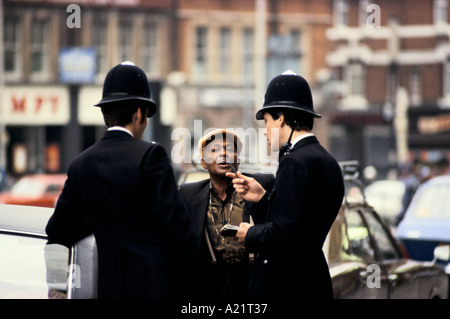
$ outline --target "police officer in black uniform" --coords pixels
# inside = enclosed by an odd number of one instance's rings
[[[53,214],[46,227],[49,243],[58,243],[68,247],[93,232],[97,243],[98,255],[98,298],[181,298],[194,296],[193,288],[198,287],[196,272],[199,268],[197,264],[200,255],[189,219],[179,195],[173,171],[166,153],[161,145],[140,140],[148,120],[156,111],[157,106],[152,98],[147,78],[143,70],[128,61],[111,68],[105,79],[102,99],[96,106],[100,107],[108,130],[102,139],[79,155],[71,164],[68,170],[68,177]]]
[[[242,223],[236,237],[251,252],[259,254],[250,283],[247,296],[251,298],[284,299],[307,299],[312,298],[327,299],[333,297],[331,281],[328,266],[321,248],[342,203],[344,191],[342,172],[337,162],[320,144],[312,132],[314,118],[321,118],[314,110],[311,92],[308,84],[304,78],[291,72],[287,72],[274,78],[268,86],[263,107],[255,114],[258,120],[264,119],[266,127],[268,140],[273,150],[280,150],[279,166],[274,187],[270,193],[265,191],[258,182],[238,172],[238,177],[233,180],[236,190],[246,199],[265,204],[269,212],[265,223],[251,226],[247,223]]]

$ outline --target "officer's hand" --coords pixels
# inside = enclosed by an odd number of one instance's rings
[[[237,232],[235,236],[235,237],[239,243],[243,244],[245,241],[245,239],[248,229],[252,226],[248,223],[240,223],[239,227],[240,227]]]
[[[264,188],[253,178],[244,175],[238,170],[237,175],[231,172],[227,172],[225,176],[232,178],[233,186],[236,190],[236,192],[240,194],[245,200],[254,202],[258,202],[263,197],[266,192]]]

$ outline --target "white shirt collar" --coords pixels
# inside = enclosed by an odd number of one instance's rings
[[[125,128],[126,127],[118,126],[115,126],[108,128],[107,132],[108,131],[121,131],[125,132],[129,134],[133,137],[134,137],[131,131]]]
[[[302,135],[301,135],[294,139],[291,143],[291,149],[293,149],[296,143],[297,143],[304,138],[312,136],[314,136],[314,134],[312,133],[307,133]]]

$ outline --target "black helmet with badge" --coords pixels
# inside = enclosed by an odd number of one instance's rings
[[[141,101],[148,106],[149,110],[147,117],[151,117],[156,112],[157,106],[152,97],[147,77],[144,71],[133,63],[128,61],[126,61],[112,68],[106,76],[103,87],[103,92],[101,101],[94,105],[101,107],[108,106],[108,104],[129,100],[134,100]]]
[[[285,109],[297,110],[302,112],[306,112],[317,118],[321,118],[321,115],[314,111],[311,90],[306,80],[302,76],[298,75],[291,71],[287,71],[282,74],[272,79],[268,86],[265,96],[263,107],[256,112],[256,120],[263,120],[265,111],[276,108]]]

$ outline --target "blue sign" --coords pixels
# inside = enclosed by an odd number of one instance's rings
[[[96,52],[95,48],[87,47],[73,47],[69,48],[64,48],[60,49],[58,62],[59,70],[59,80],[61,83],[74,84],[88,84],[94,82],[96,74]]]

